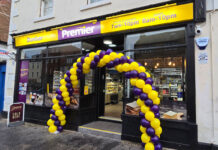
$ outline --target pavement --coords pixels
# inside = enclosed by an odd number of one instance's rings
[[[84,134],[79,132],[66,130],[59,134],[53,134],[49,133],[46,126],[37,125],[37,124],[26,123],[22,125],[15,127],[6,127],[6,119],[0,119],[0,150],[143,150],[141,144],[132,142],[108,138],[106,137]],[[171,150],[169,149],[163,149],[166,150]]]

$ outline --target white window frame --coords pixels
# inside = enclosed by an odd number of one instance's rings
[[[45,5],[45,1],[47,0],[41,0],[40,14],[40,17],[50,16],[50,14],[52,14],[53,14],[54,9],[54,5],[53,2],[54,4],[54,0],[50,0],[53,1],[52,3],[52,7],[50,8],[52,8],[52,12],[49,14],[48,15],[43,14],[45,13],[45,8],[46,10]],[[51,7],[46,8],[48,9]]]
[[[95,2],[91,3],[91,0],[87,0],[87,5],[83,6],[80,10],[81,11],[93,8],[100,7],[106,5],[111,4],[111,0],[102,0]]]

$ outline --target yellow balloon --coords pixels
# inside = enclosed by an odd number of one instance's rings
[[[70,71],[71,75],[76,75],[77,73],[76,69],[75,68],[71,68]]]
[[[104,63],[103,59],[101,59],[98,64],[97,66],[99,67],[103,67],[105,65],[105,61]]]
[[[141,66],[140,65],[137,69],[138,73],[141,73],[146,71],[145,67]]]
[[[143,102],[140,98],[138,99],[137,100],[137,104],[140,106],[144,105],[144,100]]]
[[[57,131],[57,127],[55,125],[51,125],[53,126],[50,126],[48,130],[49,130],[50,133],[55,133],[53,132]]]
[[[153,100],[155,100],[158,96],[158,92],[153,90],[152,91],[148,93],[148,97]]]
[[[65,92],[63,91],[67,91],[67,87],[63,85],[61,86],[60,87],[60,91]]]
[[[86,74],[90,72],[90,69],[85,70],[84,68],[83,73]]]
[[[55,98],[52,99],[53,104],[58,104],[59,101]]]
[[[124,63],[122,67],[122,70],[126,72],[130,71],[130,65],[128,63]]]
[[[120,58],[125,55],[122,53],[118,53],[118,58]]]
[[[77,69],[77,63],[73,63],[73,68]]]
[[[131,85],[134,86],[136,85],[136,81],[139,79],[135,78],[131,78],[130,81]]]
[[[155,129],[155,134],[160,136],[162,132],[162,128],[159,126],[159,127]]]
[[[146,113],[146,112],[150,111],[150,108],[145,105],[141,106],[141,113],[142,111],[145,115]]]
[[[79,82],[78,80],[74,80],[73,82],[72,80],[72,84],[75,86],[77,86]]]
[[[68,77],[66,76],[68,75],[64,74],[64,78]]]
[[[132,70],[136,70],[139,66],[140,65],[136,62],[132,62],[130,65],[130,69]]]
[[[151,126],[155,129],[159,127],[160,127],[160,120],[156,118],[151,121]]]
[[[66,120],[61,120],[60,122],[61,126],[64,126],[66,124]]]
[[[95,52],[91,52],[89,55],[90,59],[93,60],[96,54]]]
[[[97,50],[96,54],[99,55],[101,51],[102,50]]]
[[[150,73],[146,72],[145,73],[147,78],[150,78],[151,77]]]
[[[145,84],[143,87],[143,91],[144,93],[148,93],[152,91],[152,86],[149,84]]]
[[[51,119],[50,118],[47,122],[48,127],[49,126],[54,125],[54,121]]]
[[[141,136],[141,140],[143,143],[147,143],[150,142],[150,136],[149,136],[145,133],[144,132]]]
[[[120,64],[116,66],[116,70],[121,73],[123,70],[122,69],[122,65]]]
[[[57,116],[61,116],[63,114],[63,110],[59,109],[55,111],[55,115]]]
[[[71,75],[70,78],[72,80],[77,80],[77,75]]]
[[[85,58],[85,63],[89,65],[91,63],[91,59],[88,57]]]
[[[83,69],[90,69],[90,65],[86,63],[83,64]]]
[[[56,110],[60,109],[60,107],[58,103],[56,105],[55,103],[52,107],[52,109]]]
[[[50,119],[52,116],[52,114],[50,114]]]
[[[138,79],[136,82],[136,87],[141,88],[143,88],[144,84],[145,86],[145,81],[141,79]]]
[[[160,98],[158,96],[157,98],[153,100],[153,104],[159,105],[160,103]]]
[[[69,97],[69,92],[62,92],[62,95],[65,99],[65,97]]]
[[[66,85],[67,81],[66,83],[65,79],[61,79],[60,82],[61,85]]]
[[[102,57],[103,60],[106,64],[110,62],[111,60],[109,55],[104,55],[103,59]]]
[[[66,101],[70,101],[70,97],[66,97],[63,99],[66,103]]]
[[[116,52],[111,52],[109,56],[110,56],[111,60],[115,60],[118,56]]]
[[[77,62],[81,62],[81,58],[79,57],[77,60]]]
[[[145,145],[145,150],[154,150],[154,148],[155,148],[153,143],[150,142]]]
[[[67,106],[70,105],[70,101],[66,101],[66,103],[65,103]]]
[[[127,59],[131,59],[129,58],[131,57],[127,56],[126,55]]]
[[[146,128],[141,125],[140,127],[140,131],[143,133],[146,133]]]
[[[59,119],[57,120],[61,121],[66,119],[66,116],[63,114],[57,118]]]
[[[145,117],[147,120],[152,121],[153,120],[155,116],[153,112],[149,111],[147,113],[146,111]]]

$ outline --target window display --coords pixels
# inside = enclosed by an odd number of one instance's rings
[[[93,82],[94,78],[94,70],[89,70],[91,71],[87,74],[85,74],[85,82],[84,91],[84,95],[86,95],[90,94],[94,92],[94,86]]]

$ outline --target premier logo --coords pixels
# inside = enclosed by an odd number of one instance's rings
[[[65,38],[78,37],[88,35],[93,33],[94,32],[94,28],[96,27],[93,26],[89,27],[83,26],[84,27],[79,27],[75,29],[70,28],[72,29],[67,28],[69,29],[63,29],[62,32],[62,36],[63,40]]]

